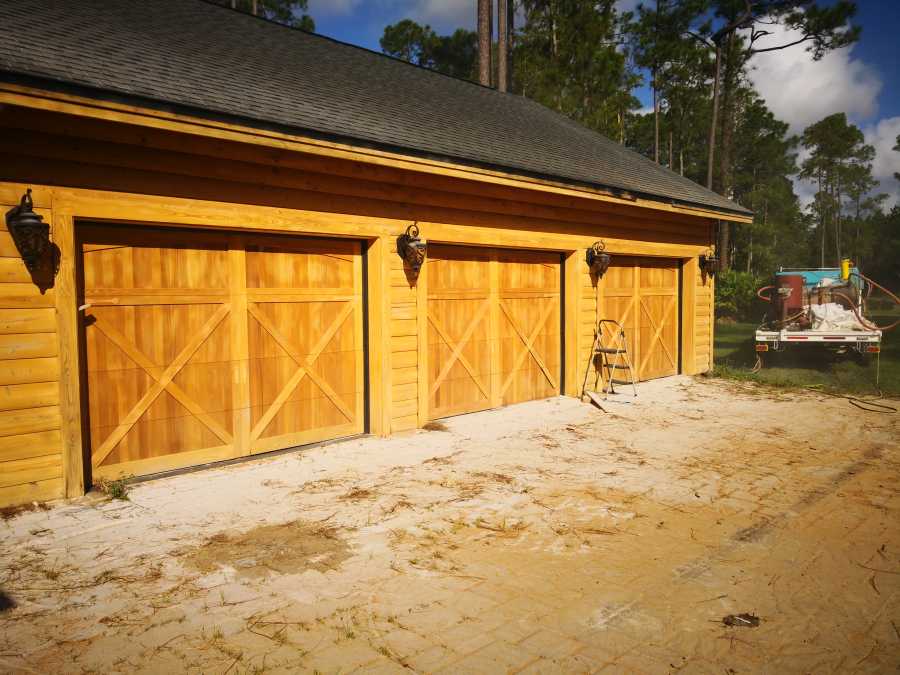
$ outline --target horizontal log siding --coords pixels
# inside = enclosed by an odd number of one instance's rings
[[[391,420],[390,429],[393,433],[418,428],[418,347],[416,291],[415,287],[410,285],[407,274],[408,268],[397,253],[395,240],[392,240],[389,253],[390,269],[391,326]]]
[[[382,292],[385,299],[382,330],[386,369],[384,387],[372,387],[384,411],[382,430],[387,433],[415,429],[426,416],[418,407],[421,394],[417,298],[395,249],[395,238],[416,220],[428,242],[572,251],[579,262],[590,243],[603,238],[611,254],[693,257],[708,246],[709,219],[524,189],[308,155],[101,122],[61,124],[66,118],[45,114],[32,118],[9,107],[0,111],[0,182],[0,206],[4,211],[16,203],[27,184],[35,188],[36,205],[49,222],[52,206],[59,217],[133,222],[141,224],[340,236],[369,239],[384,237],[389,241]],[[62,444],[68,460],[82,449],[74,447],[77,434],[61,433],[60,417],[78,427],[77,415],[60,395],[61,364],[55,290],[40,294],[24,268],[8,232],[0,231],[0,506],[62,496],[64,491]],[[567,293],[576,300],[566,339],[575,341],[575,385],[567,384],[567,392],[580,393],[597,317],[596,288],[581,261]],[[698,373],[709,368],[712,336],[712,283],[698,276],[695,314],[697,337],[693,348]],[[59,311],[76,312],[63,294]],[[66,140],[52,134],[71,134]]]
[[[698,265],[698,272],[696,276],[695,327],[695,355],[696,373],[708,372],[713,366],[714,314],[714,279],[704,275]]]
[[[0,220],[0,507],[61,497],[63,493],[59,397],[59,366],[55,300],[53,288],[41,295],[24,264],[6,227],[5,218]],[[0,186],[0,211],[3,215],[18,202],[21,192]],[[38,212],[49,222],[52,211],[38,208]]]

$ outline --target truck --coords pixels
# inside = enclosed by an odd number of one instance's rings
[[[775,274],[774,284],[758,289],[757,296],[770,304],[772,309],[765,316],[755,335],[755,348],[758,353],[781,352],[796,345],[827,345],[840,352],[855,352],[862,359],[868,354],[880,354],[883,330],[865,317],[866,300],[876,284],[860,273],[850,260],[844,259],[840,267],[807,269],[781,268]]]

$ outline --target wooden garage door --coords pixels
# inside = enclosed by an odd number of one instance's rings
[[[362,262],[359,242],[170,231],[92,225],[81,230],[85,310],[84,320],[91,461],[94,476],[140,475],[282,448],[362,432],[364,423],[362,312]]]
[[[560,256],[553,253],[431,245],[429,249],[424,272],[419,278],[427,297],[427,373],[428,415],[431,419],[552,396],[559,393],[561,365],[560,350]]]
[[[629,350],[639,381],[677,374],[679,367],[679,262],[670,260],[653,258],[632,258],[613,256],[612,264],[598,285],[598,303],[600,318],[615,319],[624,326]]]

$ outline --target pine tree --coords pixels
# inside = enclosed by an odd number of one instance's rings
[[[459,29],[447,36],[438,35],[429,25],[422,26],[408,18],[396,23],[385,27],[380,43],[383,52],[394,57],[456,77],[475,80],[476,75],[477,45],[477,36],[475,32]]]
[[[219,4],[244,12],[253,14],[273,21],[311,32],[315,31],[315,23],[313,19],[308,13],[308,0],[213,0]]]

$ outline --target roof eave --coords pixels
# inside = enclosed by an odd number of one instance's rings
[[[617,186],[600,183],[587,183],[568,178],[529,171],[516,167],[487,163],[456,156],[439,155],[412,148],[387,144],[363,138],[328,133],[313,129],[285,125],[264,120],[162,100],[55,79],[40,75],[16,72],[0,69],[0,82],[29,90],[33,95],[40,92],[86,99],[95,103],[135,108],[158,114],[165,113],[181,118],[190,118],[204,123],[232,125],[249,131],[279,134],[304,141],[318,141],[394,155],[417,161],[428,161],[451,164],[463,168],[494,172],[527,180],[535,180],[560,187],[607,197],[639,207],[654,208],[668,206],[677,211],[687,210],[705,212],[689,214],[740,222],[752,222],[753,212],[735,204],[735,209],[726,209],[702,203],[635,191]]]

